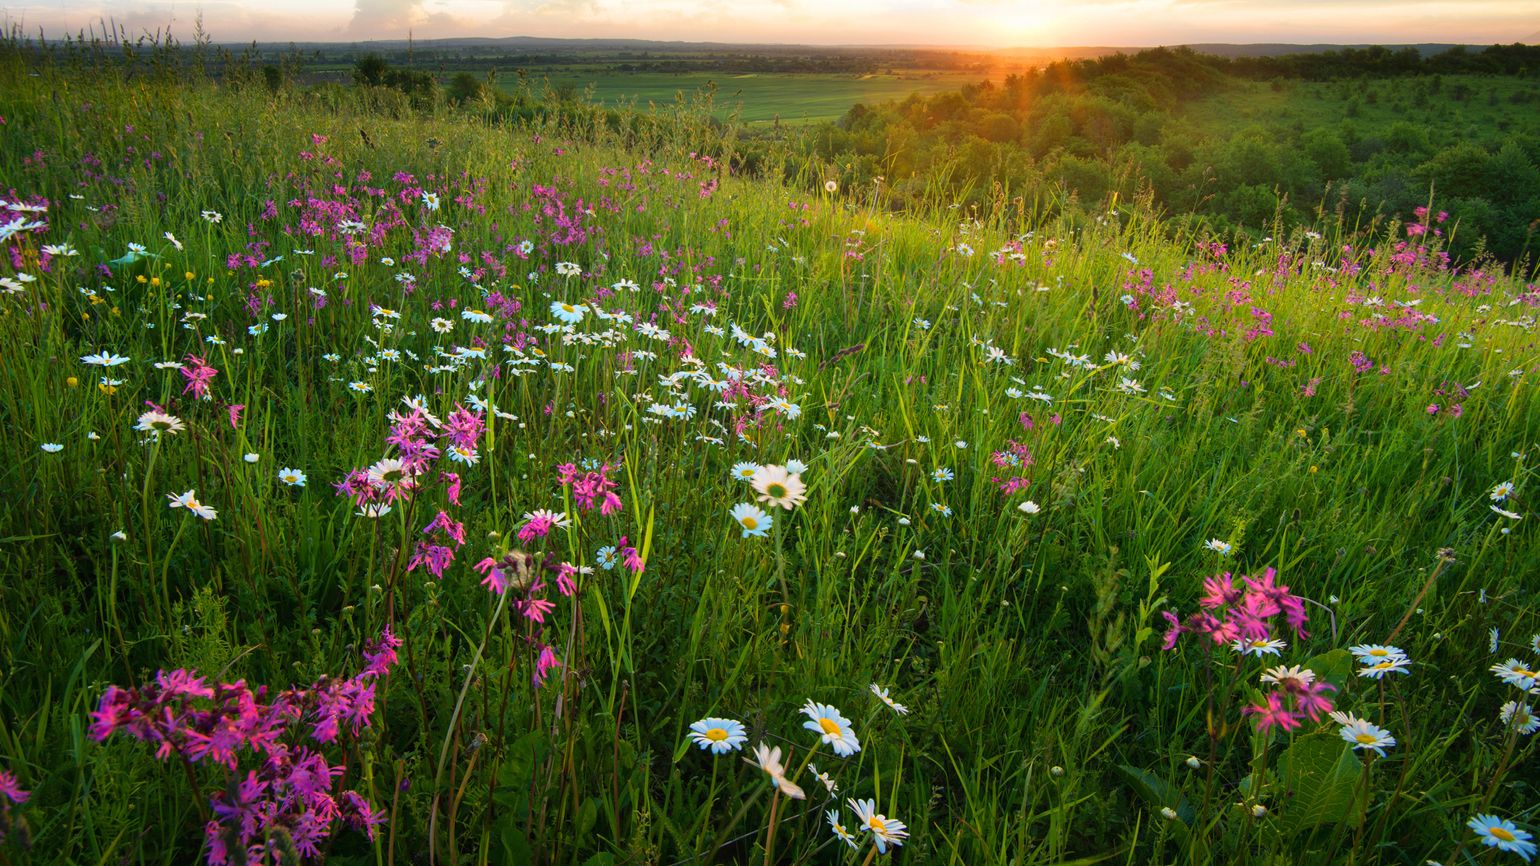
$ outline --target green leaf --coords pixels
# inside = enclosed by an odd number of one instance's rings
[[[1187,800],[1176,788],[1165,781],[1145,771],[1129,765],[1119,765],[1117,769],[1129,782],[1138,794],[1148,805],[1157,810],[1163,807],[1170,807],[1176,811],[1178,817],[1184,825],[1191,826],[1195,819],[1195,810]]]
[[[1278,831],[1287,837],[1324,824],[1346,823],[1353,827],[1362,821],[1365,810],[1359,784],[1364,769],[1348,743],[1329,732],[1298,737],[1279,757],[1277,771],[1286,799],[1279,810]]]
[[[1347,650],[1339,648],[1313,657],[1302,666],[1314,672],[1319,680],[1327,682],[1340,689],[1353,675],[1353,658]]]

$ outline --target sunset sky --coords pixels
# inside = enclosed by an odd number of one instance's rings
[[[317,0],[24,0],[0,6],[5,23],[55,34],[78,31],[101,19],[113,18],[134,32],[170,25],[178,38],[189,39],[199,12],[213,40],[349,41],[374,38],[473,36],[621,37],[668,40],[837,44],[921,44],[967,46],[1130,46],[1200,42],[1459,42],[1478,43],[1540,41],[1540,4],[1535,0],[1077,0],[735,0]]]

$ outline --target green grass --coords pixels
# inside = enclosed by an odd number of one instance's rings
[[[572,87],[577,93],[590,93],[593,101],[609,107],[671,107],[679,101],[691,103],[714,85],[713,116],[724,119],[733,115],[745,123],[837,121],[854,105],[902,99],[912,94],[928,95],[951,90],[978,81],[978,76],[966,73],[914,71],[864,74],[771,73],[761,74],[659,73],[621,73],[598,69],[575,72],[553,70],[532,70],[529,79],[532,83],[548,83],[553,88]],[[517,88],[518,80],[505,76],[498,83],[507,91]]]
[[[1534,287],[1395,259],[1402,236],[1352,237],[1334,223],[1223,252],[1125,205],[1034,213],[933,206],[897,215],[879,187],[823,193],[821,170],[791,163],[795,187],[717,173],[698,156],[733,146],[683,117],[677,138],[625,139],[580,107],[542,126],[496,126],[448,112],[421,116],[368,94],[266,90],[32,68],[0,57],[6,198],[46,197],[48,229],[7,241],[0,301],[0,493],[0,761],[33,796],[2,809],[12,862],[180,864],[200,859],[211,798],[264,764],[250,749],[225,766],[166,756],[122,730],[97,743],[88,716],[109,686],[137,686],[174,667],[277,691],[359,672],[366,647],[387,625],[405,642],[364,729],[317,744],[305,719],[282,742],[319,751],[387,819],[375,840],[339,825],[322,848],[330,863],[657,863],[871,863],[829,834],[825,791],[806,761],[910,828],[896,859],[923,864],[1468,862],[1484,851],[1463,823],[1483,811],[1535,827],[1534,739],[1504,728],[1498,707],[1522,696],[1486,671],[1496,661],[1535,658],[1537,389]],[[1262,661],[1209,650],[1194,636],[1162,652],[1163,610],[1194,611],[1205,576],[1271,569],[1309,603],[1309,630],[1278,657],[1338,684],[1336,704],[1391,730],[1398,745],[1370,762],[1322,718],[1292,733],[1257,733],[1240,706],[1260,699]],[[489,402],[475,466],[437,459],[416,494],[371,519],[331,485],[389,455],[390,414],[415,395],[434,416]],[[515,547],[583,567],[624,537],[646,563],[583,574],[538,628],[485,588],[472,564]],[[733,464],[806,462],[807,502],[781,511],[766,538],[744,537],[727,512],[754,497]],[[808,802],[775,797],[763,771],[691,746],[688,725],[708,715],[742,720],[752,744],[777,744]],[[581,459],[614,465],[618,513],[580,510],[556,466]],[[465,525],[465,542],[440,578],[407,563],[438,511]],[[851,720],[862,750],[842,760],[801,727],[807,699],[835,705]],[[1380,684],[1354,675],[1344,647],[1393,639],[1415,664]],[[758,371],[747,391],[798,407],[750,411],[745,395],[665,378],[698,368]],[[217,367],[208,402],[185,393],[182,373],[154,366],[191,355]],[[151,444],[134,427],[150,402],[180,417],[188,429]],[[585,319],[563,334],[551,302],[595,304],[636,321]],[[537,508],[569,513],[572,526],[519,542]],[[206,522],[166,502],[189,488],[219,516]],[[80,254],[41,264],[42,245],[67,242]],[[533,683],[541,644],[564,664]],[[910,712],[897,715],[866,689],[884,685]],[[79,360],[101,350],[132,359],[106,369]],[[440,224],[454,229],[447,253],[427,241]],[[279,483],[281,467],[305,471],[305,488]],[[693,418],[663,418],[651,406],[690,406]],[[668,341],[635,329],[654,318]],[[459,474],[458,503],[439,472]]]

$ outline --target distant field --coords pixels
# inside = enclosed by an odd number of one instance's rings
[[[698,73],[616,73],[605,70],[581,71],[564,70],[546,75],[536,72],[529,77],[533,83],[548,80],[553,89],[569,85],[582,91],[592,86],[592,100],[609,106],[634,102],[638,107],[671,104],[679,93],[688,101],[713,82],[717,85],[713,114],[723,118],[737,112],[740,119],[749,122],[807,122],[839,119],[852,105],[901,99],[915,93],[926,95],[952,90],[980,79],[976,74],[948,72],[906,72],[893,74],[859,75],[804,73],[728,74]],[[502,80],[503,88],[511,91],[519,85],[511,76]]]

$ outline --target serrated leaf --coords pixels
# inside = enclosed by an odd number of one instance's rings
[[[1328,682],[1340,689],[1353,675],[1353,662],[1351,654],[1346,650],[1338,648],[1313,657],[1304,663],[1303,667],[1314,672],[1319,680]]]
[[[1362,765],[1348,743],[1331,734],[1321,733],[1299,737],[1279,757],[1277,769],[1286,797],[1277,822],[1278,831],[1287,837],[1324,824],[1344,823],[1355,827],[1363,818],[1364,804],[1359,794]]]

